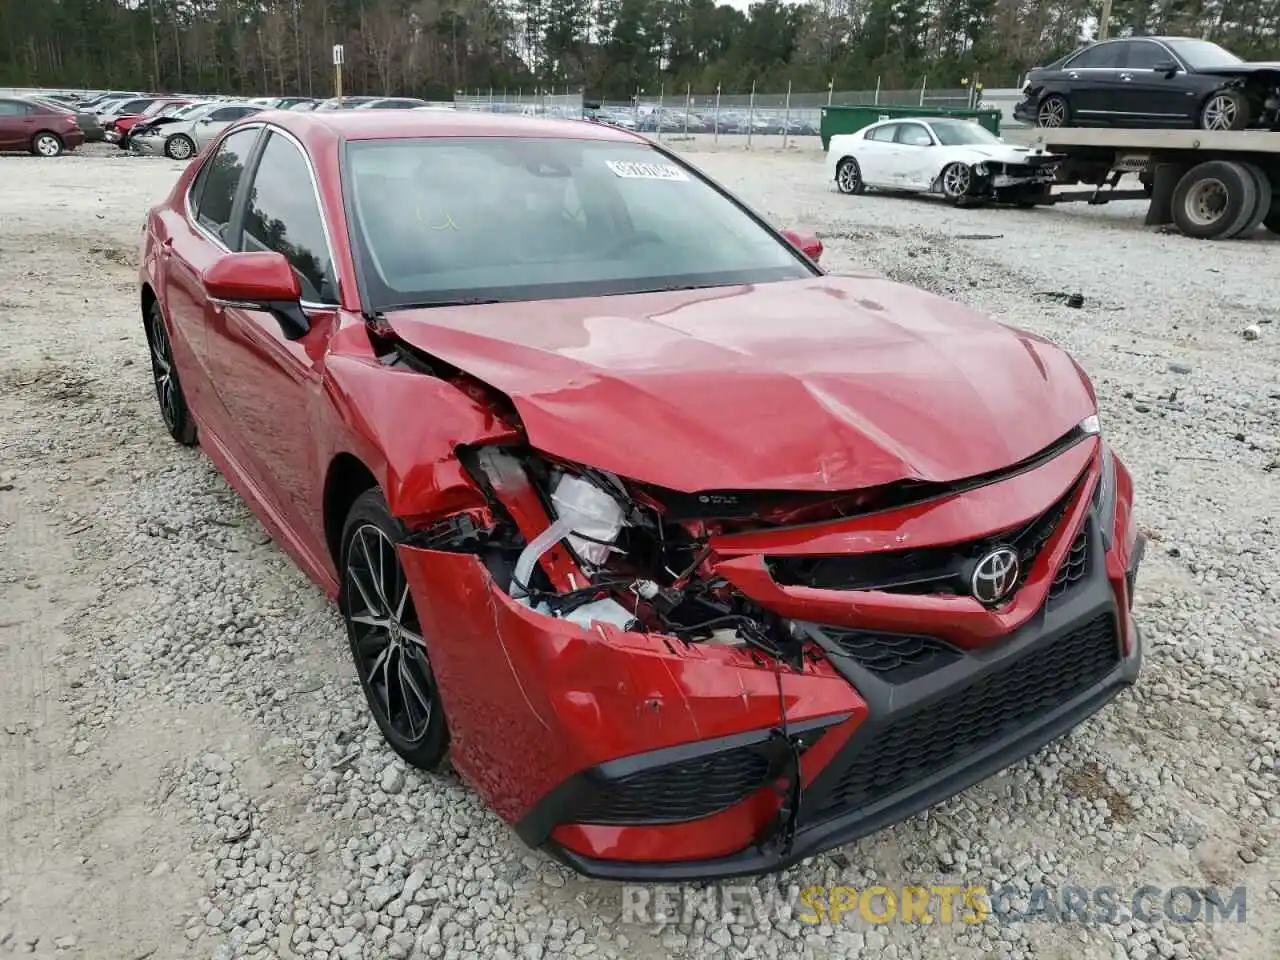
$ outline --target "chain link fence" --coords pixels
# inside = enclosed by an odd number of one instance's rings
[[[456,92],[453,102],[456,110],[502,113],[563,118],[582,118],[584,114],[584,99],[581,93],[557,93],[537,90],[497,91]]]
[[[703,135],[744,139],[748,147],[754,137],[782,137],[784,146],[793,138],[818,138],[822,107],[829,105],[860,104],[936,107],[975,107],[981,88],[930,89],[926,78],[919,88],[777,93],[669,92],[661,89],[656,97],[643,89],[625,101],[585,102],[581,93],[518,89],[459,91],[453,100],[457,109],[555,117],[584,117],[663,137]]]

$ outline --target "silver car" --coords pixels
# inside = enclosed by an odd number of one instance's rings
[[[197,154],[234,121],[263,111],[263,107],[247,103],[214,103],[206,104],[177,121],[136,133],[129,138],[130,148],[135,153],[155,156],[162,155],[175,160],[188,160]]]

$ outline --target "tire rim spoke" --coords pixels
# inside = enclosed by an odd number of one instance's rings
[[[427,651],[395,545],[384,532],[373,524],[364,524],[353,534],[348,550],[344,574],[348,633],[358,667],[380,721],[411,745],[421,741],[430,731],[433,711],[434,684]]]

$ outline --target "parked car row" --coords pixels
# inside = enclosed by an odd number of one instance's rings
[[[264,110],[321,111],[356,109],[440,109],[422,99],[407,97],[348,96],[325,99],[301,96],[244,98],[170,93],[146,93],[135,91],[103,91],[91,94],[52,92],[0,99],[0,150],[28,150],[40,156],[55,156],[89,142],[108,142],[137,154],[163,156],[178,160],[190,159],[233,121]]]

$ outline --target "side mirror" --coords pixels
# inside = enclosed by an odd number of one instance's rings
[[[804,255],[815,263],[819,261],[824,251],[824,247],[820,239],[815,236],[802,234],[790,230],[782,231],[783,236],[794,246],[801,251]]]
[[[1162,74],[1167,78],[1174,76],[1179,71],[1179,66],[1175,61],[1169,60],[1159,62],[1153,67],[1153,71]]]
[[[286,338],[295,341],[310,331],[310,322],[300,305],[301,287],[297,275],[283,254],[273,251],[263,252],[237,252],[225,254],[203,273],[202,282],[210,300],[222,306],[253,311],[269,312],[277,319]]]

